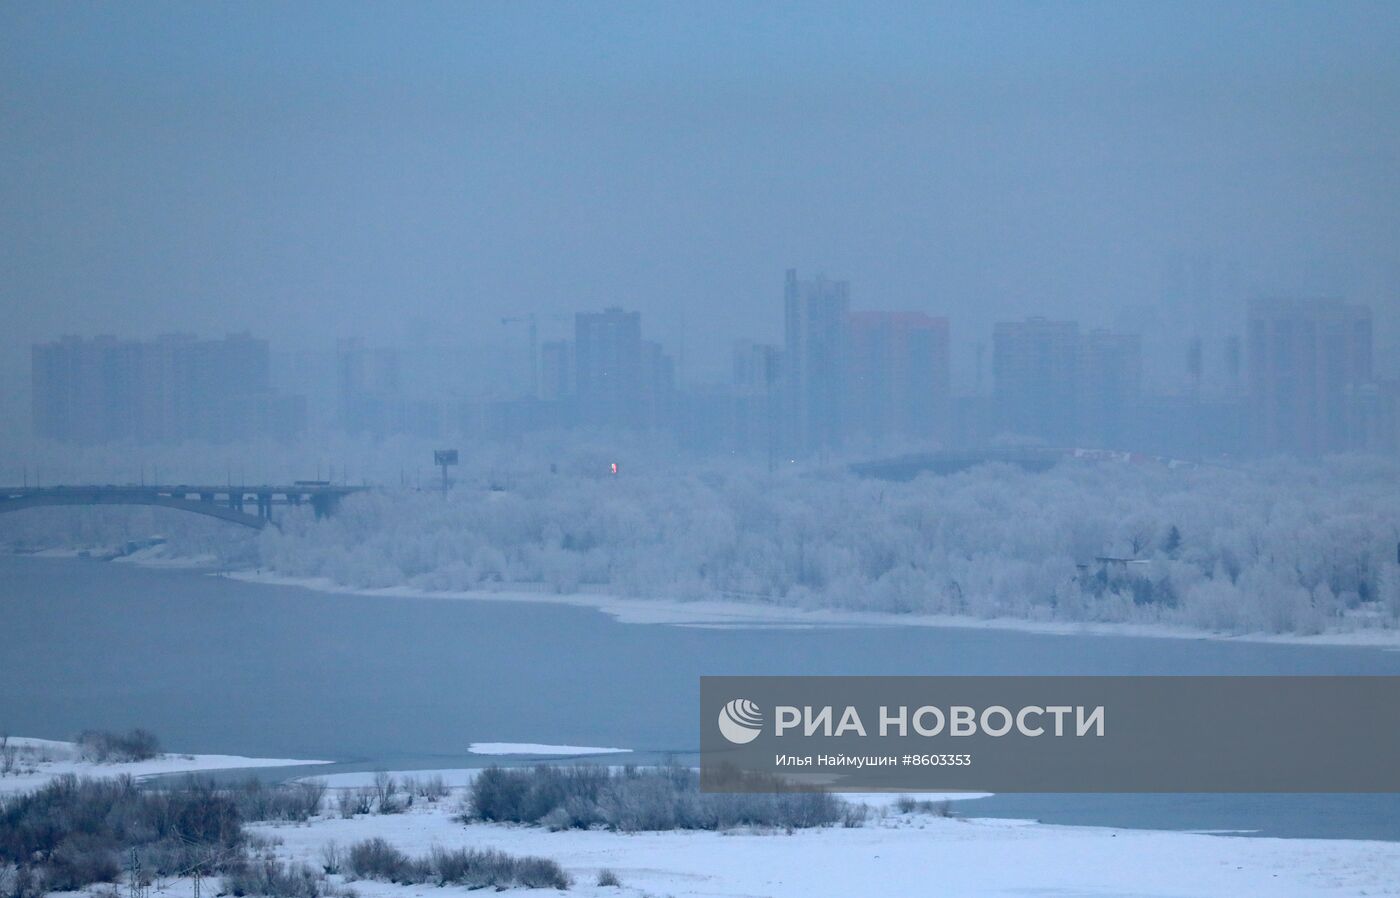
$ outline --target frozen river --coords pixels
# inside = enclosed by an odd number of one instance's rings
[[[1400,674],[1400,653],[1371,649],[1274,645],[1230,641],[1045,635],[969,629],[846,627],[812,629],[698,628],[624,624],[593,610],[549,604],[347,596],[99,561],[0,557],[0,729],[28,736],[67,738],[83,728],[147,727],[178,751],[336,759],[348,769],[469,766],[490,761],[466,753],[472,742],[521,742],[626,747],[655,758],[672,752],[685,760],[697,742],[698,677],[716,674]],[[1400,796],[1006,796],[967,803],[965,813],[1156,828],[1260,831],[1277,835],[1400,839]]]

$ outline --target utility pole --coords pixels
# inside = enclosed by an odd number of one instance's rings
[[[130,852],[129,867],[130,873],[129,890],[130,898],[145,898],[145,889],[141,881],[141,866],[137,849],[133,847]]]

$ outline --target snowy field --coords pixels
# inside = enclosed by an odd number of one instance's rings
[[[489,848],[547,857],[559,862],[574,879],[573,895],[675,896],[679,898],[815,898],[819,896],[1160,896],[1311,896],[1400,894],[1400,844],[1266,839],[1041,825],[1016,821],[970,820],[886,811],[861,827],[771,832],[680,832],[621,834],[597,830],[555,832],[517,825],[463,824],[455,820],[456,796],[397,815],[319,819],[307,825],[257,825],[252,830],[279,839],[278,856],[317,865],[327,841],[342,847],[377,835],[412,855],[426,853],[432,846]],[[366,898],[400,898],[443,893],[434,886],[404,886],[358,881],[352,887]],[[612,869],[623,883],[620,889],[592,885],[600,869]]]
[[[847,796],[872,806],[864,826],[785,831],[619,833],[600,830],[551,832],[541,827],[459,822],[462,793],[474,770],[406,771],[394,776],[442,776],[453,792],[436,802],[419,801],[402,813],[344,818],[328,812],[306,823],[250,824],[249,831],[267,838],[273,856],[321,869],[328,843],[343,852],[353,843],[378,836],[409,855],[426,854],[432,847],[493,849],[548,858],[560,863],[574,882],[568,893],[583,896],[673,896],[679,898],[819,898],[823,896],[1140,896],[1158,898],[1173,896],[1375,896],[1400,894],[1400,843],[1330,840],[1290,840],[1046,825],[1023,821],[945,817],[923,812],[900,813],[891,795]],[[22,780],[27,789],[58,773],[145,775],[232,767],[275,766],[312,762],[212,755],[168,757],[138,764],[86,765],[60,756],[73,745],[26,738],[15,742],[52,757]],[[362,898],[419,898],[468,891],[464,888],[349,880],[335,874],[330,882],[348,885]],[[162,898],[194,898],[191,880],[175,879],[155,882],[154,892]],[[369,785],[374,773],[348,773],[321,778],[333,791]],[[595,885],[601,870],[615,872],[621,887]],[[978,797],[969,794],[919,797],[939,800]],[[21,779],[5,777],[5,788],[13,789]]]
[[[26,737],[8,737],[7,746],[14,749],[13,770],[0,776],[0,794],[30,791],[59,775],[72,774],[82,777],[101,777],[125,775],[141,778],[171,774],[247,768],[283,767],[331,763],[319,760],[252,758],[231,755],[163,753],[149,760],[126,762],[99,763],[83,759],[75,743]]]

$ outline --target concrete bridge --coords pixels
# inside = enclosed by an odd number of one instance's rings
[[[364,487],[334,485],[319,481],[299,481],[289,486],[259,485],[254,486],[168,485],[65,485],[46,487],[0,487],[0,513],[45,506],[114,505],[138,505],[166,507],[204,515],[258,529],[273,522],[272,510],[274,506],[311,506],[318,518],[332,514],[343,496],[368,489]]]

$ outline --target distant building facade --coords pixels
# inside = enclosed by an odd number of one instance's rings
[[[1112,333],[1104,330],[1095,330],[1081,336],[1080,345],[1076,405],[1079,412],[1079,440],[1097,448],[1123,448],[1133,445],[1136,436],[1142,392],[1143,349],[1140,335]]]
[[[657,342],[643,340],[640,313],[613,307],[600,312],[580,312],[575,317],[575,335],[572,347],[560,346],[552,351],[556,361],[545,360],[545,381],[554,380],[554,389],[572,388],[577,422],[585,426],[608,428],[641,429],[655,427],[667,420],[670,413],[675,385],[675,363]],[[573,363],[572,383],[562,376],[562,365],[571,354]],[[561,366],[553,375],[550,370],[556,365]]]
[[[822,276],[808,280],[799,280],[796,270],[788,269],[784,289],[784,378],[786,447],[793,453],[820,452],[837,446],[845,435],[844,409],[846,390],[847,318],[849,312],[850,290],[848,281],[829,280]]]
[[[575,392],[575,362],[572,342],[567,340],[556,340],[542,343],[540,353],[540,398],[547,401],[561,401],[573,396]]]
[[[1247,323],[1248,383],[1253,443],[1260,452],[1293,452],[1307,456],[1364,447],[1368,404],[1365,396],[1374,380],[1372,366],[1372,322],[1369,307],[1324,299],[1260,299],[1250,303]]]
[[[1138,435],[1139,410],[1142,394],[1142,343],[1140,335],[1096,330],[1082,334],[1076,321],[1055,321],[1039,317],[995,324],[993,351],[994,397],[998,422],[1004,433],[1037,439],[1052,445],[1087,445],[1104,448],[1122,448],[1132,444]]]
[[[1080,334],[1078,322],[1058,321],[1035,317],[1019,322],[1002,322],[994,325],[993,342],[994,397],[1000,425],[1005,432],[1063,445],[1075,442],[1079,420],[1078,387],[1080,357]]]
[[[72,336],[32,347],[32,424],[36,436],[68,442],[91,444],[128,440],[150,443],[189,440],[224,442],[243,436],[291,437],[305,428],[305,398],[278,393],[270,387],[268,343],[244,333],[217,340],[201,340],[189,335],[164,335],[151,341],[122,340],[108,335],[87,339]]]
[[[848,314],[847,363],[848,393],[847,422],[852,432],[878,438],[899,436],[924,437],[948,433],[950,377],[949,332],[947,318],[934,318],[921,312],[859,311]]]
[[[711,415],[710,429],[722,428],[729,439],[721,444],[727,448],[766,456],[770,464],[775,464],[782,437],[781,415],[784,402],[783,387],[783,350],[776,345],[740,339],[732,348],[732,373],[727,405],[723,414]]]

